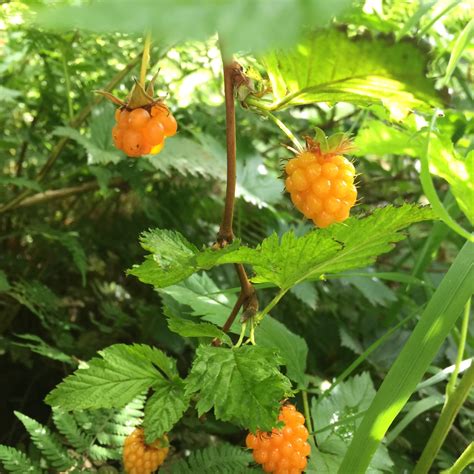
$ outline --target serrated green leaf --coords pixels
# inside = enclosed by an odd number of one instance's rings
[[[378,305],[385,306],[392,302],[397,301],[397,298],[394,292],[386,285],[376,277],[371,277],[368,272],[366,276],[350,276],[344,277],[341,275],[340,281],[353,286],[359,290],[367,299],[374,306]]]
[[[388,37],[375,37],[361,36],[349,38],[345,32],[333,29],[315,32],[308,39],[289,51],[276,51],[266,55],[263,59],[269,76],[276,101],[270,107],[273,111],[293,105],[301,105],[316,102],[350,102],[363,105],[381,103],[388,107],[397,118],[403,117],[410,109],[424,107],[428,104],[438,103],[432,81],[426,78],[425,70],[428,57],[417,47],[416,43],[407,41],[396,43]]]
[[[314,284],[310,282],[303,282],[299,284],[292,287],[290,291],[301,301],[307,305],[310,309],[315,310],[317,306],[318,300],[318,293],[316,289]]]
[[[155,383],[163,379],[161,372],[156,369],[156,365],[162,370],[171,374],[174,370],[166,356],[158,350],[145,345],[133,345],[117,344],[98,352],[102,358],[97,357],[90,360],[87,368],[80,368],[71,375],[65,378],[45,399],[47,404],[67,410],[73,410],[91,408],[120,408],[124,406]]]
[[[24,474],[28,473],[37,474],[41,474],[42,470],[31,462],[26,455],[20,451],[14,448],[4,445],[0,445],[0,460],[7,472],[14,474]]]
[[[252,280],[259,283],[270,282],[285,290],[303,281],[320,278],[324,273],[337,272],[369,265],[374,262],[377,256],[391,250],[394,243],[406,237],[399,231],[414,223],[433,218],[433,213],[427,208],[422,208],[408,204],[399,207],[388,206],[376,210],[373,214],[363,218],[351,218],[340,224],[334,224],[326,229],[312,231],[302,237],[298,237],[291,231],[283,235],[280,240],[275,234],[264,240],[256,249],[241,248],[221,258],[221,263],[247,263],[253,265],[256,275]]]
[[[472,224],[474,225],[474,175],[474,151],[470,152],[464,159],[456,153],[449,137],[432,132],[430,142],[429,158],[430,172],[442,178],[448,182],[459,206]],[[360,156],[372,154],[382,156],[387,154],[396,155],[406,155],[417,158],[423,154],[426,144],[426,132],[416,130],[412,128],[398,128],[387,125],[379,121],[369,121],[359,132],[355,140],[356,149],[354,153]]]
[[[47,460],[50,465],[59,471],[65,471],[71,468],[75,464],[71,459],[66,450],[54,436],[49,429],[36,421],[21,413],[15,412],[16,416],[23,424],[30,435],[33,442]]]
[[[199,346],[191,371],[186,381],[186,395],[191,396],[198,396],[196,407],[200,416],[213,408],[217,419],[232,422],[254,431],[258,428],[264,430],[271,430],[276,424],[280,406],[279,402],[291,393],[291,385],[288,379],[280,373],[278,368],[282,363],[281,358],[271,349],[255,346],[247,346],[231,349],[206,346]]]
[[[163,288],[180,282],[201,269],[208,269],[217,264],[221,258],[238,247],[239,242],[235,241],[224,249],[218,250],[208,248],[200,252],[196,247],[185,239],[180,233],[168,230],[155,229],[142,233],[141,238],[141,246],[152,253],[141,265],[136,265],[127,272],[137,277],[142,282],[151,284],[157,288]]]
[[[172,428],[180,419],[189,406],[189,398],[185,395],[184,384],[181,380],[176,380],[172,382],[161,381],[153,386],[154,393],[147,401],[145,408],[145,414],[143,422],[143,426],[145,431],[146,442],[150,443],[157,439],[162,437],[165,433],[170,431]]]
[[[226,444],[222,444],[217,446],[213,446],[200,450],[192,452],[190,456],[186,459],[182,459],[168,466],[163,468],[165,473],[180,474],[237,474],[250,472],[252,471],[248,466],[253,460],[251,454],[242,448]]]
[[[221,181],[226,174],[225,167],[225,159],[223,159],[225,152],[222,146],[211,137],[201,136],[199,142],[189,138],[176,136],[171,140],[166,141],[166,145],[158,157],[151,155],[146,157],[156,170],[168,176],[172,176],[178,173],[184,176],[202,177]]]
[[[82,432],[73,416],[69,413],[57,408],[52,411],[54,423],[58,430],[67,440],[73,447],[81,453],[87,451],[93,442],[93,435]]]
[[[288,330],[284,324],[270,317],[265,317],[257,328],[255,335],[257,344],[261,346],[276,349],[283,360],[284,365],[287,367],[287,374],[290,379],[301,385],[305,385],[305,379],[306,363],[308,352],[308,347],[304,339]]]
[[[96,145],[91,139],[86,137],[76,130],[69,127],[57,127],[54,132],[55,135],[68,138],[75,141],[79,144],[84,147],[87,152],[87,160],[89,164],[94,164],[98,163],[102,164],[113,163],[117,163],[123,158],[123,154],[112,148],[108,149],[103,149]]]

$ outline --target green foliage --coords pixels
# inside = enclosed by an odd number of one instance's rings
[[[186,395],[199,394],[199,399],[196,405],[199,415],[207,412],[212,408],[217,419],[233,422],[254,431],[258,428],[269,431],[276,425],[280,404],[278,402],[291,394],[291,385],[288,379],[279,372],[278,368],[282,361],[273,350],[256,346],[247,346],[231,349],[202,346],[197,349],[197,355],[187,380],[186,389]]]
[[[461,313],[466,302],[474,293],[474,244],[467,242],[431,299],[423,313],[418,324],[395,362],[392,366],[357,431],[341,466],[341,470],[346,469],[351,466],[355,473],[364,472],[391,423],[415,389],[420,380]]]
[[[144,391],[155,384],[165,380],[161,370],[168,377],[176,377],[176,370],[172,361],[159,350],[143,345],[133,345],[117,344],[100,351],[101,358],[95,358],[90,361],[85,368],[80,368],[73,374],[69,376],[46,397],[46,402],[52,406],[57,406],[67,410],[91,408],[121,408]]]
[[[59,471],[63,471],[72,467],[74,463],[69,457],[67,452],[61,445],[48,428],[42,425],[36,421],[16,411],[15,414],[23,424],[30,435],[33,442],[50,464],[53,467]]]
[[[318,279],[325,273],[342,271],[367,265],[373,262],[377,256],[392,250],[392,243],[402,240],[404,236],[399,231],[413,223],[432,218],[431,211],[411,205],[405,205],[400,208],[390,206],[375,211],[371,216],[364,218],[352,218],[343,224],[335,224],[327,230],[315,230],[300,238],[290,231],[279,238],[275,233],[266,239],[255,249],[238,247],[238,241],[220,251],[208,249],[200,252],[181,235],[174,232],[157,229],[146,233],[142,237],[142,246],[149,251],[153,252],[144,263],[131,269],[129,273],[135,275],[143,282],[152,284],[159,288],[170,285],[186,278],[191,274],[201,269],[224,263],[245,263],[253,266],[256,274],[252,281],[259,283],[271,283],[285,290],[308,279]]]
[[[4,468],[10,473],[15,474],[20,474],[31,473],[38,474],[43,472],[29,460],[27,456],[17,449],[6,446],[0,445],[0,460],[3,464]]]
[[[185,0],[178,3],[170,1],[163,1],[158,4],[150,0],[122,1],[121,8],[117,9],[113,0],[108,0],[97,4],[74,6],[61,6],[43,11],[39,18],[40,23],[45,26],[66,29],[77,27],[100,32],[109,31],[131,32],[140,34],[146,29],[152,30],[161,42],[168,43],[191,39],[205,39],[215,33],[217,25],[229,51],[256,49],[263,50],[275,44],[282,45],[296,41],[301,36],[301,23],[310,18],[312,27],[327,23],[331,17],[341,12],[351,4],[348,0],[338,0],[329,5],[313,0],[296,3],[289,0],[280,1],[274,6],[263,0],[255,1],[245,0],[235,4],[226,0],[218,3],[207,1],[197,4],[190,0]],[[261,18],[266,18],[265,22],[261,23]]]
[[[455,151],[450,139],[445,135],[437,133],[432,133],[430,140],[429,162],[430,166],[430,172],[446,180],[450,185],[451,190],[456,199],[458,204],[470,221],[474,225],[474,210],[471,204],[474,196],[474,155],[471,151],[464,159]],[[419,132],[412,127],[394,127],[379,121],[370,121],[359,131],[356,141],[357,149],[356,153],[360,155],[374,154],[380,156],[389,155],[407,155],[415,158],[421,155],[426,145],[427,135],[423,129]]]
[[[290,51],[276,51],[264,56],[264,63],[269,76],[276,101],[270,107],[275,110],[294,105],[300,105],[318,102],[333,102],[342,101],[365,105],[382,102],[398,118],[405,116],[411,108],[426,108],[427,104],[438,102],[432,82],[425,77],[426,56],[413,41],[396,43],[386,38],[365,36],[348,38],[345,32],[334,30],[325,30],[314,34]]]
[[[217,446],[209,447],[205,449],[193,452],[187,459],[183,459],[171,464],[168,468],[164,467],[164,472],[176,474],[192,474],[196,473],[209,474],[235,474],[253,471],[247,466],[252,460],[251,455],[240,448],[226,444],[222,444]]]
[[[337,472],[351,439],[361,420],[361,416],[369,406],[375,395],[375,390],[369,374],[365,372],[349,379],[338,385],[328,397],[317,403],[314,397],[311,410],[318,448],[311,461],[315,472],[330,473]],[[392,471],[393,465],[386,448],[380,447],[367,471],[373,474]]]

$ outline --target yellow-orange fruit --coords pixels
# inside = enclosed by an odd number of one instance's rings
[[[160,465],[162,465],[169,451],[168,444],[168,440],[166,436],[148,445],[145,442],[144,432],[142,428],[137,428],[125,439],[123,453],[123,463],[126,474],[150,474],[156,471]]]
[[[284,423],[283,429],[273,429],[272,432],[261,432],[259,431],[255,434],[249,433],[246,438],[246,446],[253,450],[253,457],[256,463],[261,464],[264,472],[278,474],[301,474],[307,466],[307,457],[311,451],[311,447],[307,441],[309,434],[304,425],[305,420],[303,415],[292,405],[284,405],[280,411],[279,420]]]
[[[306,151],[289,160],[285,167],[286,175],[285,185],[296,208],[319,227],[326,227],[335,222],[341,222],[348,218],[350,210],[355,204],[357,197],[357,191],[354,184],[355,170],[351,162],[341,155],[325,154],[318,151]]]
[[[130,111],[125,109],[117,109],[115,113],[115,119],[117,123],[112,130],[112,136],[115,147],[123,151],[130,157],[138,157],[147,154],[157,154],[162,150],[165,137],[176,134],[177,126],[176,121],[163,103],[159,106],[153,106],[150,112],[144,108],[137,108]]]

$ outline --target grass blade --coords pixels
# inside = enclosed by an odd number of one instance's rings
[[[474,292],[474,244],[466,242],[428,304],[412,334],[403,348],[383,382],[356,433],[340,467],[339,474],[365,474],[371,459],[389,427],[408,400],[461,313],[466,302]]]

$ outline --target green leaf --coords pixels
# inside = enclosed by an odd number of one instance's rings
[[[265,50],[274,45],[283,45],[296,42],[304,30],[303,26],[308,24],[312,27],[326,24],[332,17],[341,13],[350,5],[350,0],[336,0],[330,3],[311,0],[296,3],[291,0],[281,0],[277,2],[269,2],[265,0],[242,0],[238,2],[223,0],[217,2],[210,0],[201,1],[197,3],[193,0],[182,0],[178,2],[170,0],[163,0],[158,3],[152,0],[122,0],[118,9],[115,0],[104,0],[98,3],[86,4],[75,6],[50,6],[39,14],[38,20],[43,26],[64,29],[68,31],[76,27],[83,28],[89,31],[136,33],[141,34],[145,31],[152,31],[160,44],[176,43],[186,40],[203,40],[215,34],[218,26],[220,36],[229,54],[234,51]]]
[[[91,408],[121,408],[164,377],[156,367],[158,367],[168,376],[176,376],[174,363],[160,351],[145,345],[133,345],[117,344],[98,352],[102,358],[97,357],[90,360],[85,368],[80,368],[63,380],[45,399],[48,404],[66,410],[73,410]]]
[[[151,284],[157,288],[163,288],[180,282],[201,269],[208,269],[219,263],[219,259],[239,246],[240,242],[236,241],[222,250],[216,250],[208,248],[200,252],[196,247],[185,239],[180,233],[168,230],[154,229],[141,234],[141,247],[153,253],[140,265],[136,265],[127,272],[137,277],[141,282]]]
[[[398,300],[394,292],[381,281],[377,278],[367,273],[367,276],[349,276],[341,277],[340,281],[351,285],[358,289],[367,299],[372,305],[376,306],[377,305],[386,306]]]
[[[262,320],[261,324],[257,327],[255,335],[257,344],[260,346],[276,349],[283,360],[284,365],[287,367],[287,374],[289,378],[301,385],[305,385],[305,376],[308,347],[304,339],[288,330],[284,324],[268,316]]]
[[[58,430],[67,440],[73,447],[75,449],[82,453],[87,451],[93,443],[94,439],[93,435],[84,433],[79,427],[73,416],[69,413],[55,407],[52,412],[54,423]]]
[[[20,334],[15,335],[24,342],[13,341],[14,346],[24,347],[36,353],[45,357],[72,365],[75,365],[75,363],[72,358],[72,357],[68,355],[56,348],[51,346],[38,336],[31,334]]]
[[[18,450],[14,448],[3,445],[0,445],[0,460],[7,472],[14,474],[24,474],[28,473],[37,474],[41,474],[42,470],[31,462],[25,454]]]
[[[456,153],[450,140],[447,136],[432,132],[430,140],[429,158],[430,172],[442,178],[448,182],[459,206],[470,221],[474,226],[474,207],[472,203],[474,199],[474,154],[471,150],[464,160]],[[356,149],[354,153],[360,156],[371,154],[382,156],[387,154],[406,155],[416,158],[420,157],[424,152],[427,138],[426,131],[421,131],[411,128],[397,128],[375,120],[367,123],[359,132],[355,140]]]
[[[143,422],[146,438],[146,442],[150,443],[157,439],[162,437],[165,433],[171,431],[174,425],[179,421],[189,405],[189,398],[185,395],[184,384],[181,380],[176,380],[169,382],[163,380],[153,385],[154,393],[147,401],[145,408],[145,414]]]
[[[459,33],[453,46],[443,82],[443,85],[447,85],[463,53],[466,48],[470,43],[474,35],[474,19],[471,20],[460,33]]]
[[[23,424],[30,435],[32,440],[35,445],[41,452],[43,456],[47,459],[49,464],[58,471],[65,471],[72,467],[75,463],[71,459],[66,450],[61,445],[48,428],[42,425],[35,420],[21,413],[15,411],[14,413]]]
[[[274,351],[267,348],[255,346],[247,346],[231,349],[206,346],[200,346],[197,350],[197,354],[190,373],[187,379],[186,392],[188,396],[197,395],[198,399],[196,407],[200,416],[213,408],[217,420],[229,421],[256,432],[257,428],[267,431],[271,430],[276,424],[280,406],[279,402],[291,393],[291,385],[288,379],[281,374],[278,368],[283,362]]]
[[[466,243],[458,255],[430,300],[413,332],[386,376],[353,439],[339,471],[342,474],[349,470],[355,474],[365,473],[371,459],[390,425],[410,397],[461,313],[466,302],[474,292],[474,244]]]
[[[297,285],[296,285],[291,288],[291,292],[301,301],[307,305],[310,309],[315,310],[317,306],[318,300],[318,293],[316,289],[314,284],[310,282],[303,282]]]
[[[336,472],[348,447],[353,435],[361,420],[360,416],[369,406],[375,395],[375,390],[369,374],[365,372],[338,385],[329,396],[318,403],[315,397],[312,401],[312,415],[313,423],[316,433],[316,439],[318,446],[318,451],[312,455],[312,463],[315,467],[316,472],[331,474]],[[375,473],[384,472],[393,466],[385,447],[381,447],[377,456],[367,472]]]
[[[6,275],[4,271],[0,270],[0,292],[5,292],[9,290],[11,288]]]
[[[169,177],[176,175],[177,172],[184,176],[204,177],[210,179],[214,179],[222,181],[226,174],[224,157],[225,151],[219,143],[211,137],[200,135],[200,141],[193,140],[189,138],[176,136],[171,140],[167,141],[165,147],[158,157],[151,155],[146,157],[155,169]]]
[[[200,450],[192,452],[190,456],[186,459],[182,459],[162,468],[165,473],[180,474],[237,474],[251,472],[251,469],[247,467],[253,460],[251,454],[247,451],[241,448],[227,444],[222,444],[217,446],[213,446]]]
[[[113,163],[117,163],[123,158],[123,154],[111,147],[108,149],[104,149],[99,146],[90,139],[86,137],[76,130],[69,127],[57,127],[54,132],[55,135],[72,139],[85,148],[87,152],[87,160],[89,164],[94,164],[98,163],[102,164]]]
[[[43,191],[43,187],[37,182],[26,178],[20,177],[12,177],[4,176],[0,178],[0,182],[1,186],[12,185],[16,186],[20,188],[24,188],[34,190],[39,192]]]
[[[272,110],[278,110],[290,106],[307,104],[317,102],[337,102],[341,101],[364,105],[381,103],[391,110],[392,114],[398,118],[405,116],[411,108],[426,108],[427,104],[438,104],[432,80],[426,78],[425,71],[428,57],[417,47],[416,43],[407,41],[396,43],[390,38],[361,36],[348,38],[346,32],[330,29],[313,34],[290,51],[274,51],[263,58],[269,76],[276,101],[268,107]]]
[[[312,231],[302,237],[298,237],[291,231],[283,235],[280,240],[275,233],[265,240],[255,249],[241,248],[221,258],[221,263],[247,263],[253,265],[256,275],[252,280],[258,283],[270,282],[285,290],[306,280],[317,279],[325,273],[338,272],[354,268],[359,268],[373,263],[378,255],[389,252],[393,247],[393,243],[404,239],[404,235],[399,231],[414,223],[433,218],[433,213],[428,209],[406,204],[401,207],[388,206],[377,210],[370,216],[363,218],[352,217],[341,224],[334,224],[327,229]]]
[[[228,345],[232,345],[232,342],[229,336],[213,324],[209,323],[197,323],[193,321],[175,316],[170,316],[170,311],[164,311],[168,316],[168,326],[170,330],[184,337],[195,337],[202,338],[200,337],[213,338],[211,339],[217,338],[224,342]]]

